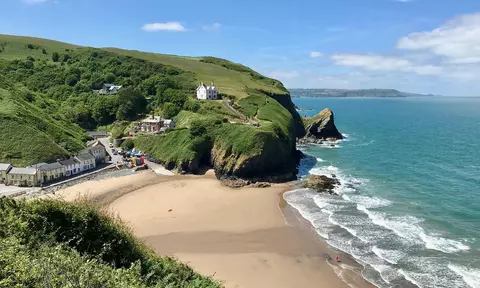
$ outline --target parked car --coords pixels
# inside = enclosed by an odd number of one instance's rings
[[[112,142],[111,144],[110,142],[109,147],[112,148],[113,146]]]

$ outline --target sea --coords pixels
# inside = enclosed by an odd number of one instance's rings
[[[334,113],[336,127],[345,137],[344,141],[298,147],[308,156],[300,164],[299,176],[303,178],[313,175],[335,175],[342,184],[335,189],[340,196],[323,195],[307,189],[298,189],[285,193],[284,198],[292,206],[313,226],[319,237],[324,238],[331,247],[349,254],[363,267],[362,276],[377,287],[398,287],[417,286],[422,288],[433,287],[453,287],[480,288],[480,98],[442,97],[407,98],[312,98],[292,98],[302,116],[313,116],[325,108],[330,108]]]

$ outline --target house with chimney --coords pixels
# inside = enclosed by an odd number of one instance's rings
[[[202,81],[198,87],[197,87],[196,91],[197,95],[197,99],[202,100],[215,100],[219,99],[217,89],[213,82],[209,86],[204,84]]]

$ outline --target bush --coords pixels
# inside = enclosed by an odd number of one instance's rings
[[[59,53],[58,52],[54,52],[53,54],[52,52],[52,61],[54,62],[58,62],[60,57]]]
[[[80,203],[68,203],[56,200],[34,200],[29,202],[0,198],[0,260],[0,287],[153,287],[221,287],[209,278],[198,275],[191,268],[168,257],[164,258],[156,256],[154,252],[135,239],[120,221],[109,216],[90,204]]]
[[[132,138],[128,138],[121,144],[121,148],[123,148],[125,150],[131,150],[135,147],[134,140]]]

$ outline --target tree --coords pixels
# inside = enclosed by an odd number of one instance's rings
[[[107,73],[105,77],[105,81],[108,83],[114,83],[116,79],[115,75],[113,73],[109,72],[110,73]]]
[[[196,112],[200,109],[200,104],[196,100],[189,98],[188,98],[184,105],[184,109],[189,111]]]
[[[170,119],[174,117],[179,113],[181,109],[176,105],[172,103],[168,102],[166,103],[164,103],[162,113],[163,117],[167,119]]]
[[[47,52],[45,48],[42,48],[42,54],[47,54]]]
[[[52,61],[54,62],[58,62],[60,57],[59,53],[58,52],[54,52],[53,54],[52,52]]]

